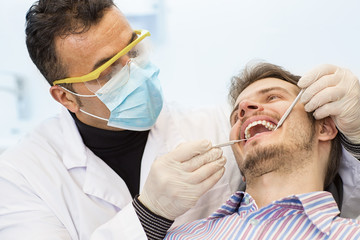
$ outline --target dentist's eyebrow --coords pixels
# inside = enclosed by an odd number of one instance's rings
[[[116,54],[107,58],[99,60],[94,66],[93,68],[93,72],[95,70],[102,65],[108,61],[117,54],[116,52]],[[133,32],[130,40],[129,40],[127,45],[128,45],[136,39],[137,35],[135,32]]]

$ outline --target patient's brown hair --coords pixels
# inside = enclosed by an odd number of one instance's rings
[[[296,85],[301,77],[293,74],[279,66],[273,64],[261,62],[252,65],[248,65],[237,75],[232,77],[231,82],[229,93],[229,100],[232,106],[235,107],[234,105],[238,97],[243,90],[256,81],[267,78],[277,78]],[[328,187],[334,179],[337,173],[340,162],[342,151],[339,132],[331,143],[331,149],[329,157],[328,167],[326,175],[324,184],[324,188]],[[308,115],[310,119],[314,122],[315,120],[312,113],[309,113]]]

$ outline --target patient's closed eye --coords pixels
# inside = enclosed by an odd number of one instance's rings
[[[267,98],[268,101],[271,101],[281,98],[279,95],[277,95],[271,94],[273,95],[269,95]]]

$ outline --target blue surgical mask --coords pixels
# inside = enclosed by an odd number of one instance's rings
[[[124,68],[117,74],[110,79],[105,85],[95,92],[95,95],[82,95],[71,92],[75,95],[82,97],[88,97],[97,96],[106,106],[111,111],[109,119],[102,118],[79,109],[84,113],[96,118],[108,121],[107,125],[113,127],[124,129],[140,131],[149,130],[155,123],[159,115],[163,105],[163,98],[159,78],[158,80],[159,69],[149,61],[147,63],[140,66],[135,62],[129,63],[129,69]],[[124,76],[128,76],[128,81],[124,81]]]

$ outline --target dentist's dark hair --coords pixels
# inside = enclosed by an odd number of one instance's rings
[[[39,0],[31,6],[26,15],[26,44],[30,57],[34,63],[51,86],[53,81],[67,77],[67,68],[60,60],[55,48],[55,37],[65,37],[71,34],[77,34],[85,32],[92,26],[96,24],[102,19],[105,10],[115,6],[112,0]]]
[[[232,77],[229,92],[229,100],[233,108],[238,97],[243,90],[253,83],[259,80],[267,78],[275,78],[283,80],[292,84],[296,85],[301,77],[293,74],[288,71],[277,65],[272,64],[264,62],[258,62],[247,65],[238,75]],[[327,173],[326,174],[324,184],[324,189],[328,188],[333,181],[338,172],[338,170],[342,154],[342,150],[340,138],[339,132],[331,142],[331,148],[329,157]],[[315,120],[312,113],[308,113],[309,118],[315,123]]]

